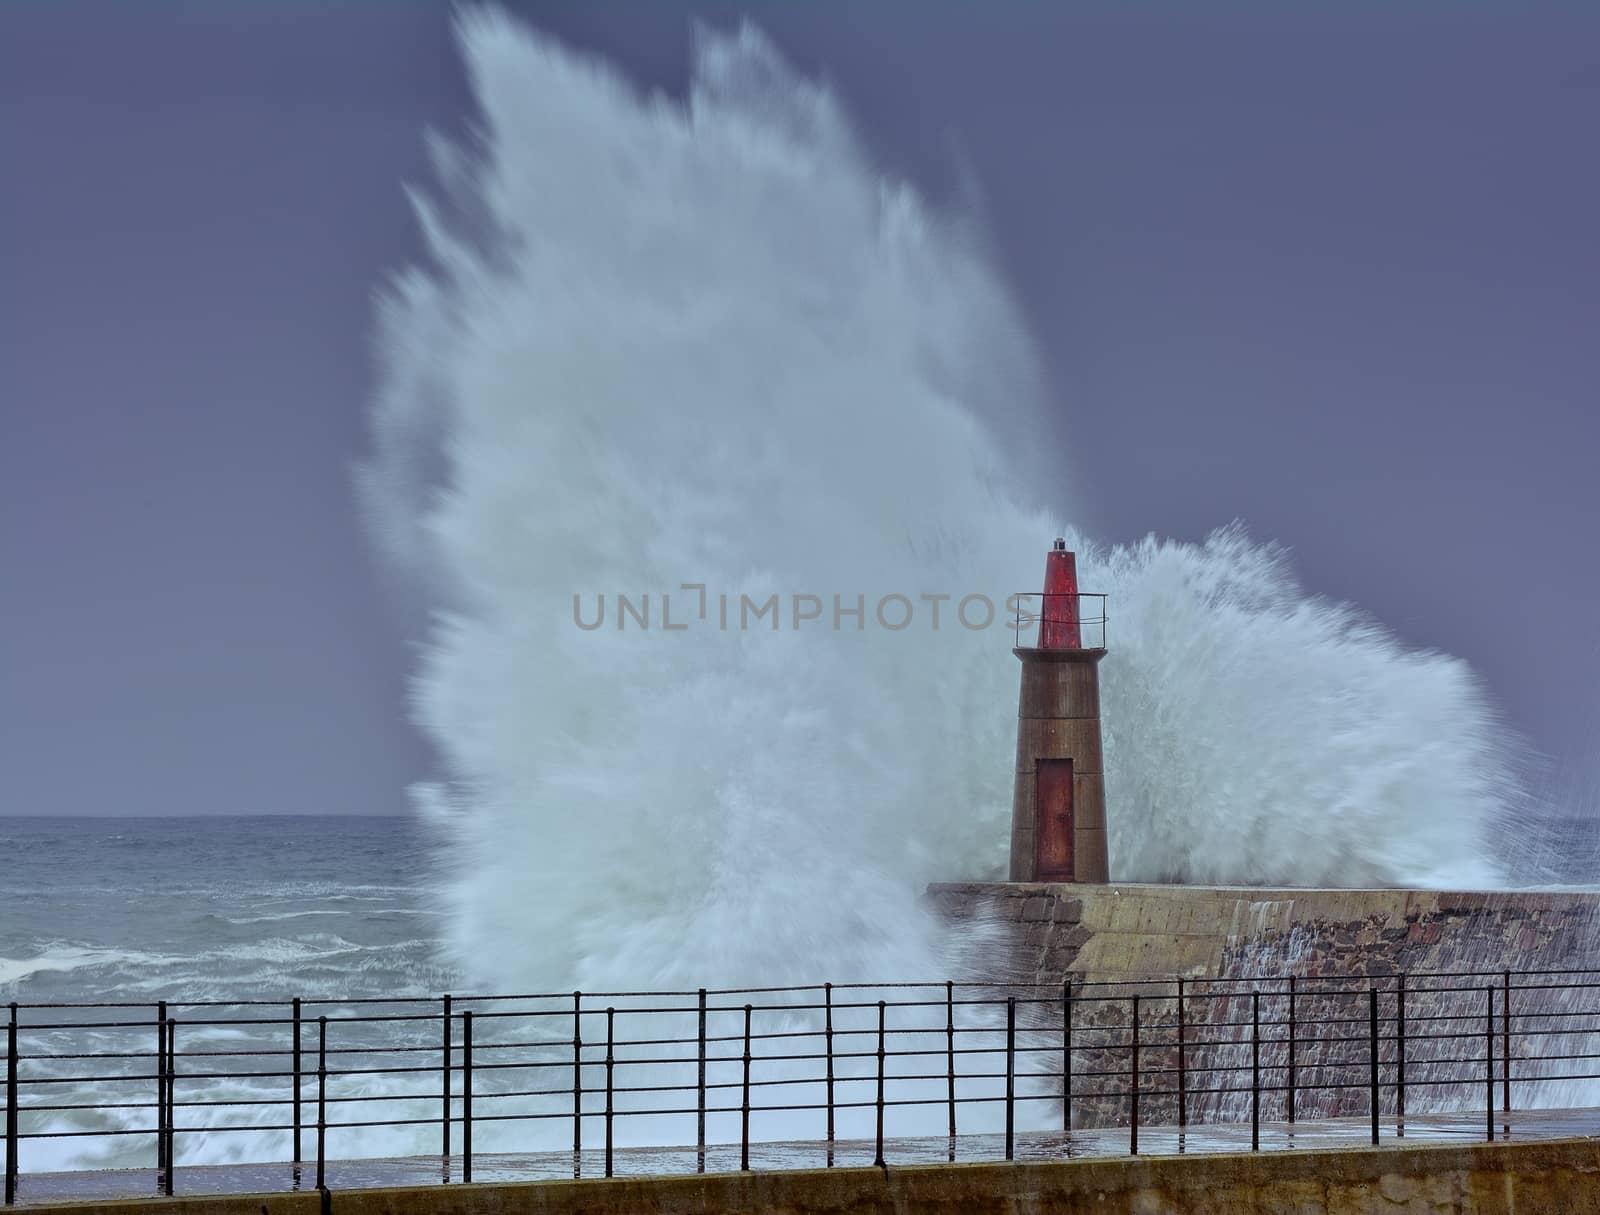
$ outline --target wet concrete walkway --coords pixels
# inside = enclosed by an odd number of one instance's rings
[[[19,1178],[18,1203],[35,1205],[155,1196],[160,1192],[154,1169],[25,1174]],[[175,1175],[174,1195],[280,1192],[315,1188],[315,1167],[279,1164],[181,1165]],[[327,1162],[325,1179],[330,1190],[461,1183],[461,1158],[445,1161],[438,1156]],[[605,1171],[603,1150],[586,1150],[578,1156],[571,1152],[480,1155],[474,1157],[473,1182],[498,1182],[602,1177]],[[749,1168],[764,1171],[873,1165],[875,1144],[852,1139],[829,1146],[818,1142],[751,1143]],[[1018,1133],[1014,1156],[1021,1161],[1127,1157],[1130,1145],[1126,1127],[1049,1133]],[[1370,1123],[1363,1118],[1261,1124],[1260,1151],[1358,1148],[1370,1144]],[[1188,1127],[1140,1127],[1139,1155],[1249,1152],[1251,1126],[1226,1124]],[[1004,1159],[1004,1137],[999,1135],[968,1135],[955,1138],[886,1139],[884,1156],[888,1165],[994,1161]],[[1514,1111],[1495,1115],[1495,1140],[1518,1141],[1600,1137],[1600,1109]],[[1409,1116],[1402,1127],[1389,1120],[1380,1124],[1380,1145],[1484,1142],[1487,1138],[1486,1113]],[[615,1150],[612,1169],[616,1176],[683,1175],[699,1170],[698,1154],[695,1148],[635,1147]],[[735,1144],[707,1147],[703,1172],[735,1172],[741,1167],[740,1146]]]

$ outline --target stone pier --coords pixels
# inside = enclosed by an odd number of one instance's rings
[[[970,931],[982,942],[981,980],[1058,983],[1065,979],[1103,981],[1142,976],[1215,978],[1256,973],[1375,976],[1401,972],[1552,969],[1594,965],[1600,891],[1449,892],[1391,889],[1321,889],[1012,883],[955,883],[930,886],[927,898],[952,927]]]

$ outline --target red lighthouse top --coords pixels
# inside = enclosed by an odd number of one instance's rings
[[[1078,585],[1074,554],[1066,549],[1064,539],[1057,537],[1047,559],[1038,647],[1045,650],[1081,649],[1082,645],[1080,622]]]

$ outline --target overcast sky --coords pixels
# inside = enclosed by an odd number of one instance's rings
[[[649,2],[508,5],[569,42],[607,55],[648,86],[682,89],[693,19],[726,25],[748,11],[801,67],[831,80],[882,162],[942,200],[976,197],[1045,354],[1088,530],[1118,541],[1153,531],[1192,539],[1235,518],[1291,547],[1308,586],[1362,604],[1410,641],[1470,658],[1509,719],[1560,777],[1591,771],[1600,696],[1598,373],[1600,369],[1600,5],[987,3],[689,5]],[[420,128],[460,129],[469,107],[443,4],[7,0],[0,26],[0,814],[396,813],[429,759],[405,714],[406,651],[356,514],[349,471],[364,449],[373,289],[417,247],[401,184],[424,176]]]

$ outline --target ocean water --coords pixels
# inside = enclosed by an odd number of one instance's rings
[[[155,1163],[154,1052],[158,1001],[177,1024],[177,1162],[182,1165],[291,1160],[292,998],[302,998],[302,1126],[314,1122],[317,1016],[328,1017],[330,1159],[417,1156],[439,1151],[441,996],[455,991],[454,1039],[460,1041],[462,1007],[483,1013],[474,1036],[482,1064],[534,1063],[533,1069],[479,1070],[474,1085],[480,1112],[519,1118],[477,1127],[478,1152],[556,1150],[571,1143],[572,995],[467,1003],[442,930],[437,853],[411,819],[345,817],[0,819],[0,1003],[18,1003],[24,1173],[91,1168],[149,1168]],[[600,1142],[607,1004],[624,1009],[616,1056],[634,1084],[694,1085],[694,998],[635,999],[614,995],[588,996],[582,1026],[590,1141]],[[820,1012],[790,1007],[817,995],[733,994],[708,1021],[714,1043],[738,1042],[744,1000],[762,1002],[758,1031],[794,1031],[757,1042],[766,1102],[817,1099],[812,1067],[787,1052],[822,1048]],[[617,1109],[637,1111],[616,1128],[621,1145],[693,1143],[693,1116],[643,1113],[684,1101],[645,1088],[617,1093]],[[712,1049],[712,1106],[709,1142],[737,1141],[739,1061]],[[869,1135],[871,1052],[837,1059],[841,1101],[864,1100],[838,1114],[841,1135]],[[872,1032],[876,993],[841,995],[832,1024],[842,1034]],[[779,1139],[815,1135],[817,1114],[757,1114],[756,1138]],[[945,1116],[937,1103],[896,1113],[899,1133],[937,1133]],[[942,1036],[922,1033],[925,1008],[893,1010],[890,1029],[916,1031],[902,1046],[939,1046]],[[992,1047],[992,1013],[962,1009],[960,1021]],[[997,1106],[978,1106],[965,1117],[972,1130],[994,1130]],[[963,1079],[961,1092],[994,1099],[996,1080]],[[907,1080],[899,1092],[943,1097],[943,1084]],[[552,947],[530,932],[516,947],[538,956]],[[922,1063],[916,1056],[895,1061],[890,1074],[914,1074]],[[781,980],[797,981],[809,960],[797,959]],[[314,1155],[314,1135],[306,1131],[302,1154]],[[463,1084],[457,1049],[452,1087]],[[794,1089],[770,1087],[794,1074]]]
[[[287,1044],[288,1000],[329,1000],[314,1012],[350,1013],[353,999],[432,996],[451,987],[455,972],[441,961],[439,901],[428,850],[413,821],[403,818],[282,816],[276,817],[0,819],[0,1002],[20,1004],[23,1105],[54,1107],[23,1117],[23,1132],[61,1137],[24,1140],[18,1157],[23,1170],[151,1165],[154,1136],[106,1134],[151,1126],[151,1059],[157,1001],[170,1001],[180,1026],[184,1070],[227,1074],[182,1082],[182,1098],[217,1103],[184,1109],[182,1126],[279,1126],[287,1119],[289,1084],[282,1076],[252,1075],[286,1068],[285,1056],[227,1053],[282,1050]],[[184,1135],[179,1163],[287,1159],[287,1132]],[[342,1148],[348,1156],[424,1150],[422,1138],[376,1130],[346,1135]],[[89,1011],[51,1009],[48,1005],[85,1002],[114,1005]],[[403,1025],[388,1036],[391,1043],[423,1035]],[[398,1099],[387,1116],[405,1117],[411,1108]],[[372,1090],[375,1082],[362,1079],[343,1091]],[[408,1077],[383,1090],[404,1095]],[[366,1040],[352,1031],[345,1046]]]
[[[413,822],[405,818],[277,816],[269,817],[0,819],[0,998],[29,1003],[94,1000],[229,999],[423,994],[447,989],[451,973],[439,959],[440,910],[427,850]]]

